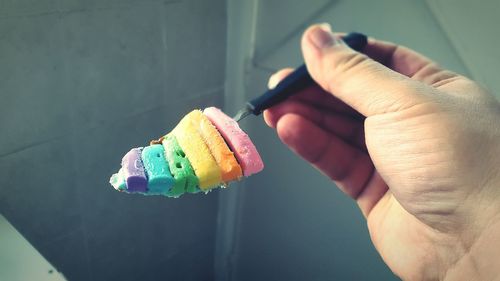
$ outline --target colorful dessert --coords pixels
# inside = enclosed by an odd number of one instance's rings
[[[243,177],[260,172],[263,168],[263,163],[259,154],[247,134],[243,132],[235,121],[216,108],[210,107],[203,111],[195,110],[186,115],[171,132],[156,141],[152,141],[150,146],[131,149],[122,159],[122,166],[117,173],[111,176],[110,183],[116,190],[128,193],[137,193],[147,195],[162,195],[170,197],[178,197],[185,193],[197,193],[201,191],[207,192],[212,189]]]
[[[244,176],[248,176],[260,172],[263,168],[263,163],[259,154],[247,134],[242,131],[236,121],[226,115],[220,110],[214,107],[204,109],[204,113],[222,135],[237,159],[243,171]]]

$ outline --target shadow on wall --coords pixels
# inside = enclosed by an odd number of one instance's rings
[[[0,142],[0,211],[41,254],[70,280],[158,280],[158,276],[166,280],[212,280],[217,201],[217,193],[200,196],[185,196],[180,199],[148,198],[117,193],[108,184],[109,177],[119,166],[121,157],[131,147],[141,146],[169,131],[187,111],[212,105],[221,107],[223,103],[226,23],[225,0],[147,1],[128,0],[82,1],[0,1],[0,100],[0,127],[3,133]],[[210,50],[209,56],[199,50]]]

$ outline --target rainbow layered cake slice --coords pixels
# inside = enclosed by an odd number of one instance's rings
[[[147,195],[162,195],[170,197],[178,197],[185,193],[197,193],[201,191],[207,192],[212,189],[247,176],[260,172],[263,168],[263,163],[259,154],[247,134],[242,131],[236,122],[214,106],[203,111],[195,110],[186,115],[171,132],[146,147],[133,148],[123,157],[119,171],[111,176],[110,183],[116,190],[128,193],[137,193]]]

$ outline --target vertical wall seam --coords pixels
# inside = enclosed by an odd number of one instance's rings
[[[263,65],[265,61],[271,57],[277,52],[279,51],[281,47],[289,42],[294,39],[297,35],[302,33],[308,26],[316,22],[318,18],[325,14],[331,7],[339,1],[337,0],[330,0],[320,7],[311,13],[306,19],[299,23],[289,32],[274,44],[268,47],[259,54],[258,52],[254,58],[253,64],[261,68],[268,69],[271,68]]]
[[[225,69],[226,77],[225,83],[224,104],[226,112],[230,115],[235,113],[239,108],[243,106],[246,100],[246,94],[247,77],[252,69],[252,63],[254,52],[256,26],[258,7],[258,0],[242,1],[226,0],[227,25],[226,46],[226,65]],[[235,261],[237,254],[239,219],[241,215],[241,204],[243,200],[244,182],[242,181],[236,183],[232,183],[228,190],[223,190],[219,191],[218,209],[215,240],[214,272],[216,281],[225,281],[234,280],[236,272]]]

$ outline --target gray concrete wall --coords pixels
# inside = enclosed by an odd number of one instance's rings
[[[267,166],[263,172],[224,190],[175,200],[126,195],[115,192],[107,183],[110,174],[118,168],[121,157],[130,147],[142,145],[173,127],[182,115],[190,110],[208,105],[225,106],[226,113],[232,114],[249,98],[264,92],[269,74],[282,67],[297,66],[302,62],[299,46],[300,35],[308,24],[327,21],[338,31],[354,30],[415,48],[453,70],[472,75],[494,90],[500,89],[494,74],[499,64],[491,56],[497,44],[474,44],[490,40],[487,31],[495,31],[497,0],[486,0],[490,4],[472,5],[467,0],[307,0],[159,0],[0,0],[0,211],[44,257],[70,280],[301,280],[396,280],[371,245],[364,220],[355,204],[320,174],[284,147],[275,135],[259,118],[249,117],[241,123],[255,142]],[[231,14],[226,24],[226,3]],[[226,49],[226,26],[230,32]]]
[[[226,16],[224,0],[145,1],[133,0],[0,0],[0,211],[34,247],[70,280],[212,280],[217,202],[217,193],[200,196],[186,196],[178,200],[157,197],[147,198],[117,193],[108,184],[109,177],[119,166],[121,157],[130,147],[141,146],[171,129],[185,112],[208,105],[222,106],[224,86]]]

